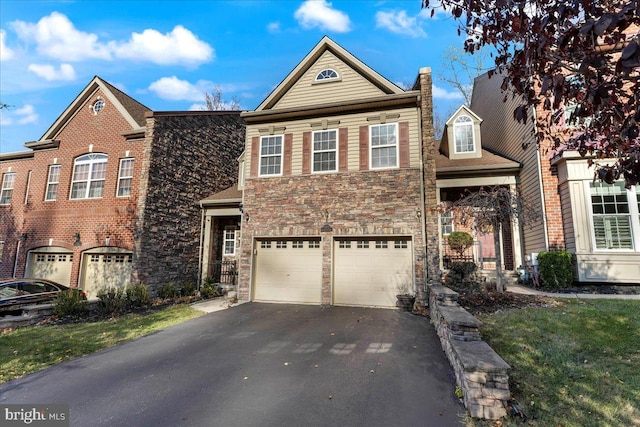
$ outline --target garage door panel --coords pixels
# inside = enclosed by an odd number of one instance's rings
[[[26,277],[46,279],[51,280],[64,285],[69,286],[71,277],[73,255],[69,253],[40,253],[36,252],[30,254],[29,272]]]
[[[414,271],[410,239],[405,238],[401,239],[384,240],[337,241],[335,245],[334,268],[334,305],[353,305],[391,307],[395,307],[396,297],[401,286],[406,285],[413,286]]]
[[[82,287],[90,298],[95,298],[100,290],[112,287],[125,287],[129,285],[131,280],[132,266],[131,254],[121,253],[97,253],[95,254],[85,254],[83,262],[82,282]]]
[[[254,300],[268,302],[279,302],[319,304],[321,300],[322,254],[318,240],[282,240],[278,241],[258,241],[255,264]]]

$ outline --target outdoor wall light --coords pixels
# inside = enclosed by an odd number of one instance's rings
[[[418,209],[416,209],[416,216],[419,220],[421,217],[421,211],[418,207]]]
[[[250,220],[250,216],[249,213],[244,213],[246,223],[247,222],[251,221]]]
[[[21,239],[23,242],[27,240],[28,236],[28,234],[26,233],[22,233],[21,235]]]
[[[81,246],[82,244],[81,240],[80,239],[80,234],[81,233],[77,232],[75,233],[74,234],[74,241],[73,245],[76,246]]]
[[[105,245],[108,246],[110,245],[110,236],[107,236],[105,239]]]

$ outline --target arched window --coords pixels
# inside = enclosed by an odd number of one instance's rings
[[[456,153],[467,153],[475,151],[473,121],[469,116],[463,115],[454,120],[454,128],[455,150]]]
[[[325,69],[320,72],[317,75],[315,80],[317,81],[321,81],[333,79],[337,79],[339,76],[338,74],[335,70],[331,69]]]
[[[103,193],[108,155],[96,153],[91,153],[75,158],[73,175],[70,195],[70,199],[101,198]]]

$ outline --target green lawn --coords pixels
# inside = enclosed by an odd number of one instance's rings
[[[149,314],[131,314],[111,320],[89,323],[79,323],[50,326],[30,326],[18,328],[9,332],[0,334],[0,383],[34,372],[54,364],[79,357],[177,324],[204,314],[186,305],[175,305],[161,311],[156,311]]]
[[[640,301],[600,300],[563,300],[562,306],[551,308],[536,308],[511,311],[480,317],[484,323],[482,338],[511,365],[510,384],[512,395],[528,418],[527,426],[593,427],[618,426],[640,426]]]

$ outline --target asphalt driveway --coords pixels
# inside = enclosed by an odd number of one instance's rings
[[[349,426],[462,426],[463,407],[454,395],[455,380],[429,319],[393,310],[361,308],[263,304],[249,303],[227,310],[216,312],[154,334],[69,362],[64,363],[0,386],[0,403],[69,404],[71,426]]]

